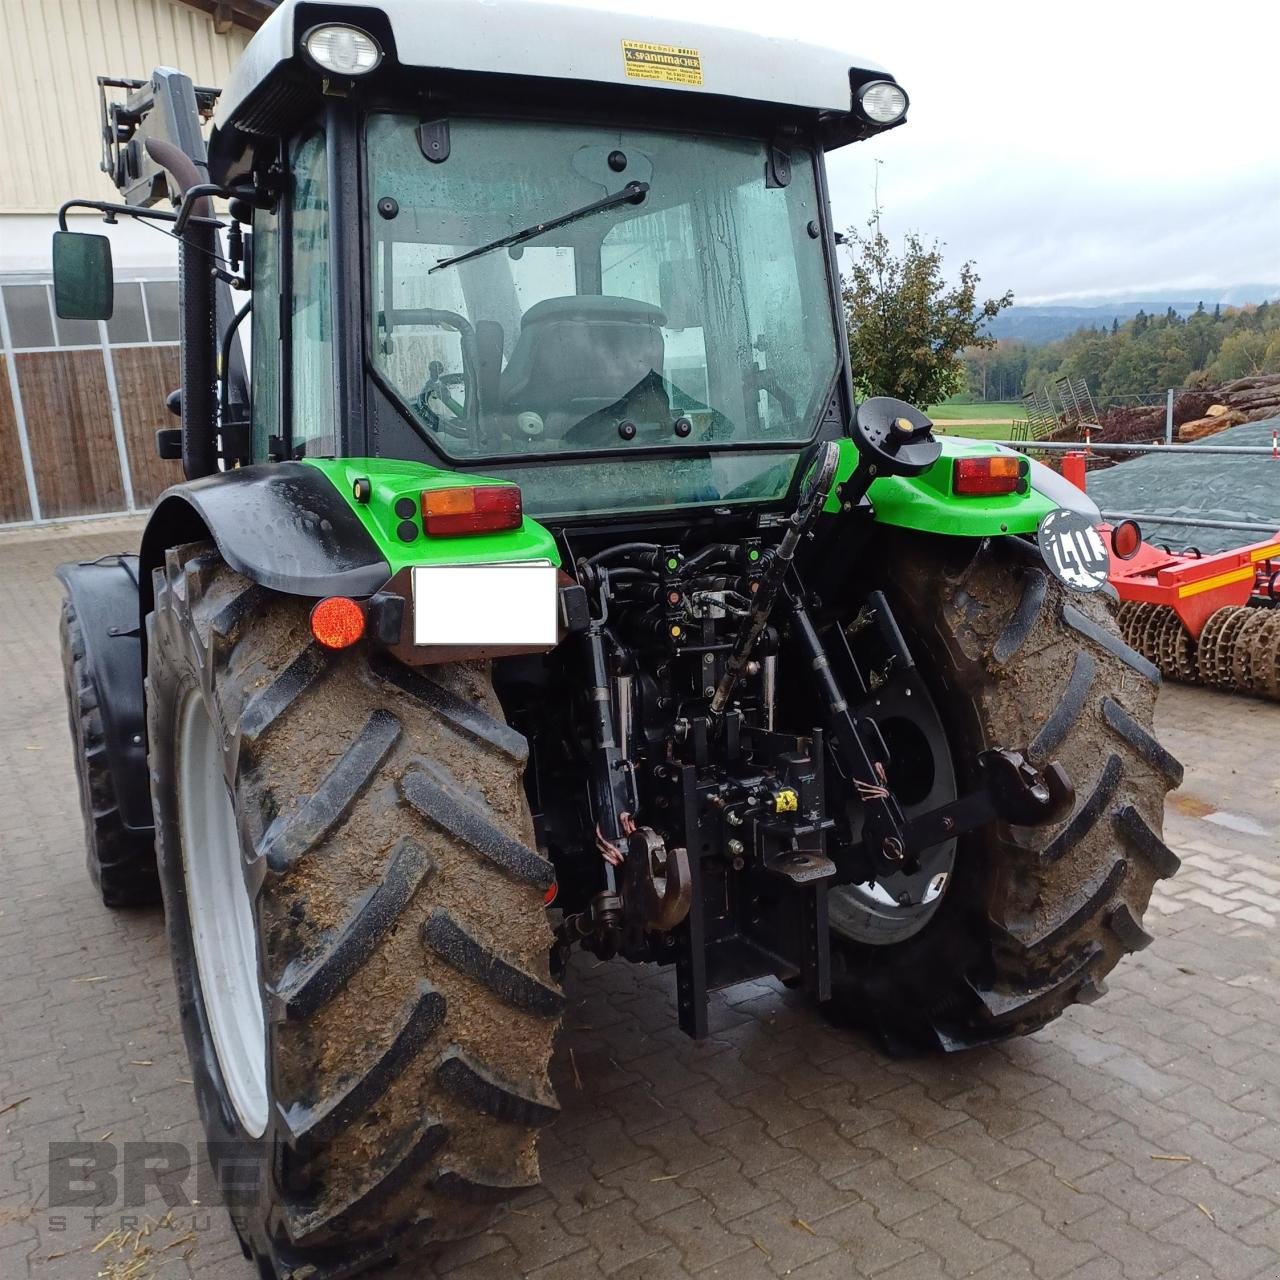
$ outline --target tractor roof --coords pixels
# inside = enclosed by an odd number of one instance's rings
[[[389,31],[396,61],[403,67],[556,79],[582,83],[625,85],[667,94],[706,95],[815,110],[827,120],[829,141],[837,144],[876,130],[860,117],[853,119],[853,91],[867,80],[889,78],[879,64],[838,49],[715,26],[555,3],[550,0],[347,0],[333,6],[309,0],[284,0],[256,33],[229,78],[219,103],[216,124],[253,132],[266,131],[261,114],[279,104],[280,71],[300,64],[299,40],[306,31],[329,20],[360,26],[360,10],[368,10],[371,35]]]

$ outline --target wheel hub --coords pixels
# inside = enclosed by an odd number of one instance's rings
[[[952,840],[932,849],[916,868],[886,871],[869,880],[832,889],[828,898],[832,931],[858,942],[881,946],[901,942],[921,931],[939,908],[954,869],[956,842]],[[875,711],[895,762],[891,780],[908,819],[956,798],[958,793],[953,761],[939,715],[922,686],[897,685],[881,690],[876,697]]]

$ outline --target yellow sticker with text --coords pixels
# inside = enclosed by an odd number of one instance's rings
[[[691,48],[624,40],[622,44],[627,78],[662,82],[699,87],[703,84],[702,66],[699,51]]]

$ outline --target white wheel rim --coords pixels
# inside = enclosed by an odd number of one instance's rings
[[[254,1138],[265,1133],[268,1115],[265,1015],[260,990],[256,934],[252,904],[245,881],[234,809],[225,780],[221,747],[200,691],[192,690],[181,708],[177,748],[178,805],[187,903],[202,999],[225,1087],[243,1128]]]

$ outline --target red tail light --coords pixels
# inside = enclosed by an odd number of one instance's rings
[[[962,496],[997,496],[1026,491],[1029,465],[1026,459],[1005,455],[992,455],[981,457],[956,458],[953,468],[953,493]]]
[[[350,646],[358,641],[364,634],[366,622],[364,609],[354,600],[343,597],[330,597],[317,602],[310,615],[310,628],[317,642],[327,649],[339,650]]]
[[[1125,520],[1111,530],[1111,545],[1113,553],[1121,560],[1129,560],[1136,556],[1142,545],[1142,536],[1139,525],[1135,521]]]
[[[429,535],[460,535],[518,529],[522,522],[522,496],[518,486],[507,484],[493,484],[428,490],[421,493],[421,504],[425,531]]]

